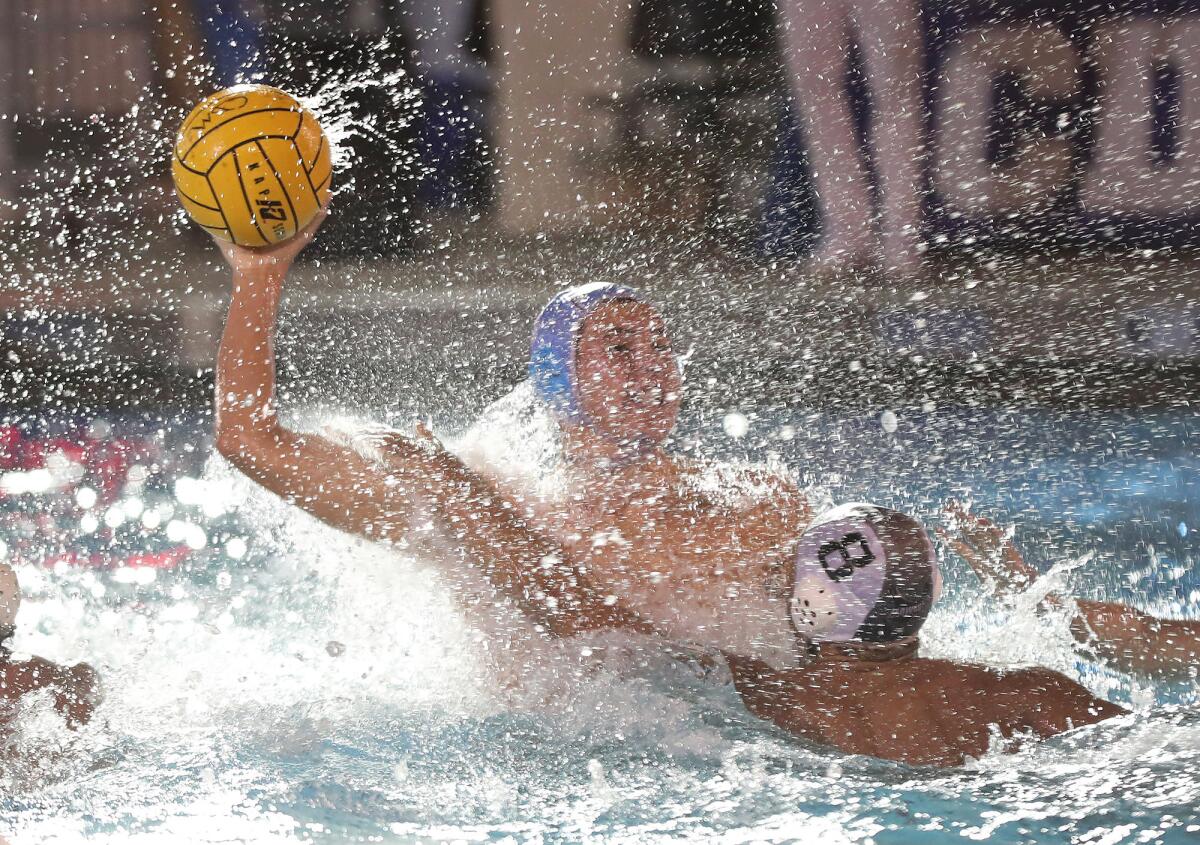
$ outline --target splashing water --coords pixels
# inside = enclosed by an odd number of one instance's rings
[[[793,740],[745,715],[723,672],[663,655],[617,634],[538,653],[532,693],[515,696],[496,685],[487,668],[487,642],[465,622],[434,566],[335,532],[260,492],[214,456],[196,483],[217,494],[248,537],[245,560],[198,552],[191,566],[161,571],[151,583],[119,583],[110,571],[22,564],[19,574],[27,594],[16,645],[61,661],[88,659],[103,673],[108,697],[92,725],[68,736],[46,699],[24,705],[11,738],[2,806],[15,842],[334,841],[373,837],[375,841],[792,841],[820,836],[830,841],[1135,841],[1184,842],[1195,836],[1200,802],[1200,717],[1193,710],[1196,688],[1154,689],[1081,666],[1061,616],[1036,614],[1033,596],[1004,605],[989,600],[952,565],[950,588],[925,629],[926,654],[1001,664],[1036,662],[1054,667],[1136,707],[1132,715],[1010,754],[993,753],[961,770],[928,771],[832,753]],[[537,419],[524,386],[491,407],[455,448],[483,448],[534,478],[554,475],[552,425]],[[881,480],[890,477],[895,434],[883,434],[874,419],[787,420],[804,453],[806,439],[838,430]],[[1002,436],[999,420],[944,412],[922,420],[927,438],[951,423]],[[1080,556],[1062,559],[1049,579],[1078,580],[1097,560]],[[911,506],[938,495],[927,476],[908,470]],[[216,521],[178,502],[176,515],[215,532]],[[1021,427],[1054,439],[1056,424],[1031,417]],[[1011,472],[1038,450],[1028,439],[1023,452],[1007,452]],[[828,485],[836,498],[850,494],[845,483]],[[884,450],[870,458],[872,442],[887,437]]]
[[[923,631],[924,654],[1001,665],[1046,664],[1135,709],[1132,715],[1010,754],[992,753],[960,770],[933,772],[831,753],[793,740],[746,715],[722,671],[666,655],[621,635],[530,647],[527,683],[514,691],[492,675],[491,639],[464,618],[434,562],[346,537],[261,493],[216,457],[197,467],[178,442],[195,420],[168,424],[166,456],[126,466],[110,486],[74,477],[83,459],[66,447],[37,467],[0,478],[0,556],[15,561],[26,595],[15,645],[62,662],[86,660],[100,668],[108,697],[91,726],[68,734],[44,695],[23,703],[2,740],[0,836],[23,842],[578,841],[1077,842],[1193,842],[1200,831],[1200,722],[1196,677],[1170,684],[1138,682],[1081,659],[1061,613],[1041,613],[1033,590],[1006,603],[989,598],[959,562],[946,560],[947,592]],[[940,503],[953,494],[1018,527],[1017,541],[1047,573],[1037,587],[1132,601],[1156,614],[1200,615],[1200,570],[1196,565],[1200,474],[1184,413],[1043,415],[936,407],[800,412],[727,407],[737,382],[754,382],[765,395],[770,361],[803,375],[818,365],[793,329],[820,321],[861,323],[860,304],[881,296],[873,284],[837,290],[833,308],[807,308],[806,279],[787,274],[786,294],[803,320],[782,316],[734,339],[715,329],[705,342],[727,354],[707,383],[697,378],[677,446],[700,454],[791,465],[817,504],[872,499],[937,522]],[[170,319],[197,311],[190,299],[225,291],[225,279],[207,289],[175,239],[190,229],[165,183],[145,176],[166,159],[176,115],[161,92],[147,89],[126,112],[89,116],[98,151],[90,162],[75,160],[84,137],[73,135],[31,175],[0,252],[10,292],[9,363],[40,355],[89,381],[106,377],[90,369],[121,360],[121,327],[90,315],[96,293]],[[354,180],[356,146],[367,141],[384,150],[391,173],[370,174],[386,189],[413,178],[421,165],[394,133],[413,119],[418,95],[408,76],[374,67],[321,81],[308,99],[332,142],[339,200],[370,186]],[[493,406],[451,446],[484,451],[501,470],[551,490],[559,483],[554,426],[521,385]],[[1121,306],[1095,320],[1117,328],[1099,347],[1133,343],[1162,353],[1191,340],[1190,317],[1171,328],[1175,309],[1125,312],[1128,297],[1193,273],[1130,262],[1099,274]],[[770,315],[780,288],[724,272],[685,273],[673,259],[664,275],[685,277],[675,302]],[[647,273],[647,247],[635,237],[595,248],[596,271],[629,278]],[[1080,343],[1077,327],[1045,328],[1046,293],[1077,281],[1074,271],[1009,304],[1037,315],[1037,332],[1068,348]],[[7,398],[50,411],[71,396],[71,386],[16,379]],[[364,353],[356,318],[351,342],[312,345],[391,367],[385,340]],[[991,287],[996,261],[972,248],[964,254],[988,263],[963,275],[963,289]],[[665,248],[677,257],[705,251],[701,235],[678,233]],[[355,297],[383,291],[395,282],[386,268],[371,268]],[[368,90],[391,104],[393,123],[351,103]],[[562,282],[551,265],[534,271],[543,288]],[[165,465],[163,489],[134,471]],[[847,374],[865,370],[850,333]],[[923,316],[912,324],[914,338],[939,335]],[[937,290],[910,294],[908,305],[937,303]],[[467,306],[471,279],[444,296]],[[107,436],[119,442],[127,421],[114,418]],[[1097,244],[1110,238],[1087,223],[1082,233]]]

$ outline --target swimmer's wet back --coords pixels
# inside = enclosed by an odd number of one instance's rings
[[[852,641],[885,643],[916,635],[941,591],[941,579],[932,542],[921,524],[907,514],[874,505],[855,503],[838,507],[818,517],[802,536],[796,551],[790,607],[792,620],[800,637],[817,641]]]

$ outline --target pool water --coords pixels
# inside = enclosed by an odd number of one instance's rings
[[[993,753],[958,770],[932,771],[832,753],[794,740],[744,713],[723,672],[661,654],[616,634],[537,653],[530,689],[508,694],[494,688],[482,668],[486,644],[465,625],[431,566],[332,532],[254,489],[209,453],[204,419],[109,418],[18,423],[1,506],[0,536],[27,593],[16,641],[19,650],[98,665],[108,698],[88,728],[67,736],[45,699],[26,704],[8,737],[0,791],[0,832],[15,842],[640,842],[675,841],[751,842],[1195,842],[1200,834],[1200,721],[1195,680],[1151,685],[1084,663],[1073,650],[1062,620],[989,599],[962,563],[946,559],[947,592],[925,628],[924,652],[1003,665],[1034,661],[1052,666],[1135,708],[1134,714],[1010,754]],[[1183,414],[1018,412],[931,407],[863,417],[802,411],[728,419],[729,413],[695,412],[681,426],[680,448],[742,460],[780,461],[795,470],[819,502],[867,499],[901,507],[933,522],[948,495],[1017,528],[1017,540],[1039,567],[1056,570],[1081,595],[1126,599],[1168,615],[1200,616],[1200,571],[1196,564],[1200,465],[1191,448],[1195,419]],[[104,487],[91,457],[124,440],[123,479]],[[40,462],[56,472],[32,477]]]

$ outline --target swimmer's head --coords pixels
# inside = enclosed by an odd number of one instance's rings
[[[586,427],[614,443],[641,450],[660,444],[674,427],[679,408],[681,381],[679,367],[660,315],[632,289],[610,283],[596,283],[574,287],[555,296],[536,319],[528,373],[536,393],[564,427]]]
[[[853,503],[836,508],[818,517],[802,536],[797,550],[790,611],[798,633],[814,641],[884,643],[896,642],[916,635],[941,591],[941,579],[932,542],[924,528],[914,518],[894,510],[867,504]]]
[[[4,646],[13,635],[15,631],[16,616],[21,602],[21,595],[16,575],[12,567],[6,563],[0,563],[0,647]]]

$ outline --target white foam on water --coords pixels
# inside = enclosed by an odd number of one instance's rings
[[[701,837],[722,842],[785,841],[818,836],[831,842],[860,842],[900,824],[973,839],[1008,835],[1021,825],[1069,826],[1071,836],[1101,830],[1105,819],[1139,801],[1184,816],[1179,808],[1200,806],[1200,720],[1187,709],[1154,708],[1005,755],[998,750],[962,770],[923,772],[812,748],[744,715],[723,672],[665,655],[657,645],[615,633],[549,648],[539,641],[531,646],[525,686],[508,688],[493,675],[488,639],[468,621],[454,599],[455,582],[428,561],[333,531],[266,494],[214,457],[200,482],[226,491],[224,505],[252,530],[259,570],[246,563],[172,582],[98,590],[91,572],[20,571],[29,598],[22,610],[17,647],[63,661],[86,659],[100,668],[108,695],[92,726],[66,735],[46,696],[25,707],[11,742],[18,762],[4,773],[14,841],[180,842],[289,841],[363,830],[391,839],[560,838],[639,842]],[[1084,673],[1064,615],[1037,611],[1037,595],[999,603],[974,587],[949,591],[924,631],[924,654],[1004,666],[1040,663],[1065,672],[1103,693],[1135,690],[1128,680]],[[538,417],[527,385],[494,404],[452,447],[484,450],[495,463],[551,489],[559,481],[552,422]],[[1069,559],[1045,580],[1048,588],[1078,564]]]

